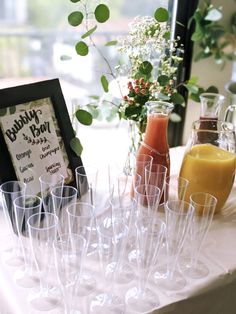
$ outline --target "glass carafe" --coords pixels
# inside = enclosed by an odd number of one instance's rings
[[[206,127],[210,124],[206,123],[203,127],[201,119],[193,123],[191,133],[187,145],[180,172],[180,176],[190,181],[189,182],[189,187],[184,198],[188,201],[191,194],[197,192],[205,192],[214,195],[217,199],[217,203],[216,212],[218,212],[224,205],[231,191],[233,184],[235,175],[236,161],[235,147],[236,149],[234,126],[230,123],[219,120],[215,122],[215,129],[213,130]]]
[[[153,157],[153,164],[159,164],[163,165],[167,167],[167,176],[169,176],[170,168],[169,147],[167,137],[167,130],[170,114],[175,106],[171,103],[160,101],[150,101],[145,104],[147,107],[147,125],[145,134],[144,139],[140,146],[139,151],[138,149],[137,156],[144,154],[149,155]]]
[[[159,164],[165,166],[167,169],[167,177],[169,177],[170,171],[170,161],[168,139],[167,133],[169,118],[171,113],[174,107],[174,105],[170,103],[162,101],[150,101],[145,104],[147,107],[147,125],[145,135],[143,140],[137,153],[137,158],[143,154],[152,156],[153,158],[152,164]],[[164,194],[161,197],[160,203],[164,203]]]

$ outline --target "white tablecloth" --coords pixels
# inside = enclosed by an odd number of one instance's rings
[[[199,280],[188,280],[187,284],[185,288],[177,292],[164,291],[160,287],[156,286],[159,296],[161,306],[152,313],[158,314],[166,313],[181,314],[198,314],[202,313],[213,314],[236,314],[236,213],[236,183],[234,186],[227,203],[221,213],[214,217],[208,236],[202,248],[201,255],[201,260],[206,263],[210,270],[209,274],[206,278]],[[28,309],[27,302],[28,289],[19,288],[15,283],[13,278],[14,268],[7,266],[0,259],[0,314],[28,314],[35,313]],[[171,149],[171,173],[178,173],[184,151],[182,147]],[[2,210],[0,210],[0,229],[1,249],[9,241],[8,230],[5,223]],[[121,285],[120,292],[124,290]]]

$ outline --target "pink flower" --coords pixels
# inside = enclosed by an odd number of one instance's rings
[[[132,90],[133,88],[132,82],[130,80],[127,85],[128,85],[129,90]]]
[[[135,88],[135,91],[137,94],[140,93],[140,89],[137,85]]]
[[[143,84],[144,82],[144,78],[141,78],[140,80],[140,84]]]

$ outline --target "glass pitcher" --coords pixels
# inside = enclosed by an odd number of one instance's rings
[[[206,192],[214,195],[217,199],[217,203],[216,212],[218,212],[224,205],[231,191],[233,184],[235,175],[236,163],[236,156],[235,152],[236,147],[234,126],[230,123],[219,120],[215,122],[215,130],[207,128],[207,123],[203,126],[200,120],[193,122],[191,133],[187,145],[185,154],[182,163],[180,171],[180,176],[190,181],[189,182],[189,187],[184,198],[188,201],[191,194],[197,192]]]
[[[219,113],[223,104],[225,100],[225,98],[223,95],[215,93],[202,93],[200,96],[201,107],[200,116],[200,120],[218,120]]]

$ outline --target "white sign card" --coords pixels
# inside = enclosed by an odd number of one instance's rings
[[[12,113],[9,109],[6,114],[1,117],[1,123],[2,131],[10,153],[18,180],[22,181],[28,184],[28,188],[31,193],[37,194],[40,192],[39,177],[41,174],[46,173],[50,174],[59,173],[68,179],[65,181],[69,182],[71,175],[70,170],[68,167],[69,162],[60,133],[55,114],[50,97],[38,100],[29,103],[21,104],[14,107],[15,109]]]

